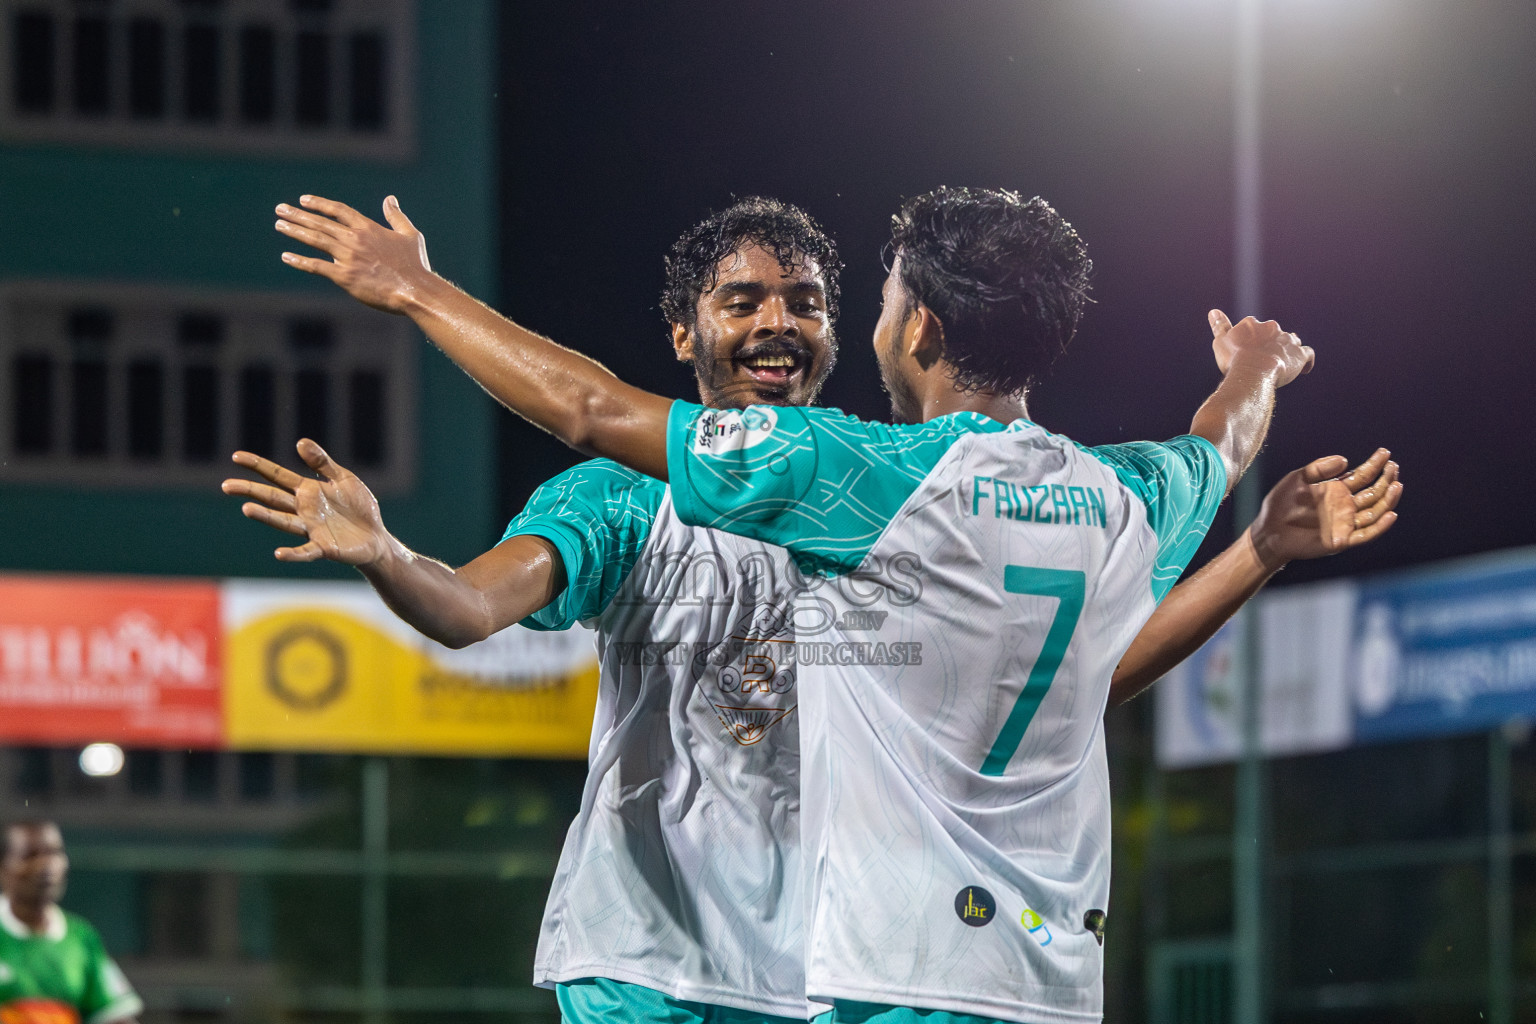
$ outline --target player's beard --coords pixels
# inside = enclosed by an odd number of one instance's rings
[[[837,347],[835,338],[829,337],[825,353],[819,357],[814,349],[809,350],[811,359],[803,376],[782,388],[754,385],[736,379],[735,361],[717,359],[715,347],[705,338],[696,339],[692,362],[701,403],[712,408],[744,408],[757,403],[788,406],[809,406],[815,404],[822,386],[836,363]]]
[[[921,403],[915,391],[897,367],[893,345],[890,352],[877,346],[876,353],[883,387],[890,397],[893,422],[899,423],[921,423]]]

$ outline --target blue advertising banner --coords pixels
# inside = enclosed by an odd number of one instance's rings
[[[1516,719],[1536,717],[1536,556],[1524,551],[1520,557],[1509,557],[1423,574],[1365,581],[1359,592],[1352,669],[1355,685],[1355,741],[1363,742],[1482,730]]]
[[[1354,744],[1480,731],[1514,720],[1536,720],[1536,549],[1522,549],[1416,571],[1281,589],[1261,595],[1255,602],[1259,645],[1261,747],[1270,756],[1338,749]],[[1234,760],[1239,751],[1241,712],[1237,625],[1233,623],[1157,685],[1157,754],[1160,765],[1172,768]]]

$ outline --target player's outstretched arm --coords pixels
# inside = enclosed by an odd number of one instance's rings
[[[1115,707],[1138,694],[1202,645],[1288,561],[1329,556],[1371,541],[1390,528],[1398,516],[1394,510],[1404,489],[1387,449],[1379,449],[1365,462],[1339,477],[1347,462],[1341,455],[1319,459],[1281,479],[1266,497],[1259,515],[1241,537],[1188,580],[1173,588],[1134,640],[1113,675],[1108,706]]]
[[[431,271],[423,238],[391,195],[384,202],[385,226],[341,203],[315,196],[302,196],[299,207],[278,205],[278,231],[331,257],[327,260],[284,252],[283,261],[301,270],[327,278],[363,303],[388,312],[409,316],[437,346],[502,404],[581,452],[609,457],[659,479],[666,480],[666,423],[672,401],[623,383],[599,363],[517,325]]]
[[[1266,437],[1276,390],[1312,368],[1315,354],[1293,334],[1285,333],[1275,321],[1260,322],[1250,316],[1233,326],[1221,310],[1211,310],[1208,317],[1214,335],[1213,348],[1223,381],[1196,413],[1188,433],[1204,437],[1216,447],[1226,467],[1229,493],[1258,454]]]
[[[546,606],[565,587],[565,570],[552,544],[538,536],[513,536],[458,570],[411,551],[385,529],[377,501],[360,478],[334,461],[317,443],[307,439],[298,442],[299,455],[319,476],[309,479],[250,452],[236,452],[232,460],[266,482],[234,477],[223,482],[223,493],[246,498],[242,511],[247,517],[303,539],[303,543],[275,550],[279,561],[306,562],[327,559],[357,567],[396,614],[425,635],[455,649],[484,638]]]

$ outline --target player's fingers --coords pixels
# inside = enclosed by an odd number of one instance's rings
[[[223,493],[233,496],[248,498],[283,512],[292,513],[296,512],[295,496],[291,492],[253,481],[237,478],[224,480],[222,487]]]
[[[1339,455],[1331,455],[1313,461],[1302,469],[1303,480],[1308,484],[1318,483],[1336,478],[1347,465],[1347,459]]]
[[[324,277],[330,280],[339,282],[342,272],[333,261],[304,256],[291,252],[283,252],[281,256],[282,260],[289,265],[308,273]]]
[[[384,200],[383,207],[384,216],[389,225],[396,230],[406,233],[416,233],[415,226],[403,212],[396,196],[390,195]]]
[[[297,451],[306,464],[327,480],[334,480],[347,471],[333,460],[325,450],[316,442],[308,438],[301,438],[296,445]]]
[[[274,510],[254,502],[246,502],[240,511],[248,518],[265,524],[284,532],[308,538],[308,532],[301,519],[294,515]]]
[[[295,490],[304,479],[297,474],[267,459],[247,451],[240,450],[233,454],[232,459],[236,464],[263,477],[273,483],[290,491]]]
[[[1354,501],[1357,509],[1367,507],[1378,502],[1398,479],[1398,468],[1396,462],[1388,462],[1382,472],[1369,486],[1354,495]]]
[[[1379,477],[1390,456],[1390,450],[1378,447],[1367,460],[1352,469],[1342,477],[1342,482],[1353,492],[1357,492],[1368,486]]]
[[[298,562],[314,562],[324,557],[324,552],[319,545],[312,541],[303,545],[294,547],[283,547],[275,550],[274,555],[279,561]]]
[[[344,240],[332,234],[314,230],[285,220],[279,220],[275,222],[276,230],[298,241],[334,256],[345,248]]]
[[[1305,361],[1299,374],[1306,374],[1311,372],[1315,365],[1315,352],[1310,346],[1300,345],[1301,351]],[[1291,336],[1299,345],[1299,336],[1292,334]]]
[[[1213,337],[1217,337],[1231,329],[1231,322],[1225,313],[1219,309],[1213,309],[1208,312],[1208,320],[1213,333]]]
[[[336,235],[349,229],[332,218],[324,217],[287,204],[280,204],[274,209],[280,219],[328,235]]]
[[[1354,516],[1354,527],[1360,527],[1371,524],[1395,509],[1400,500],[1403,490],[1403,484],[1399,482],[1393,484],[1386,489],[1380,500],[1368,507],[1358,510]]]
[[[1397,520],[1398,516],[1397,512],[1389,512],[1372,524],[1352,532],[1348,541],[1348,546],[1353,547],[1373,540],[1389,529]]]
[[[300,205],[306,209],[324,214],[350,227],[357,228],[377,223],[344,203],[312,195],[300,196]]]

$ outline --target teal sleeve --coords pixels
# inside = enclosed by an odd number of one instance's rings
[[[950,447],[964,434],[1004,428],[973,413],[947,416],[917,426],[893,426],[860,420],[833,409],[764,406],[721,410],[675,401],[669,417],[668,469],[674,505],[682,522],[744,535],[788,548],[804,570],[828,573],[848,572],[860,564],[893,517]]]
[[[1152,577],[1153,598],[1160,601],[1178,580],[1209,529],[1227,488],[1226,468],[1219,453],[1206,438],[1186,434],[1163,443],[1139,442],[1104,446],[1087,450],[1115,471],[1121,482],[1141,498],[1147,509],[1148,521],[1158,540],[1158,554]]]
[[[553,543],[563,563],[567,582],[565,589],[547,606],[522,621],[525,627],[556,632],[602,613],[631,570],[648,538],[666,486],[607,459],[584,462],[543,484],[505,530],[503,541],[515,535],[536,535]]]

